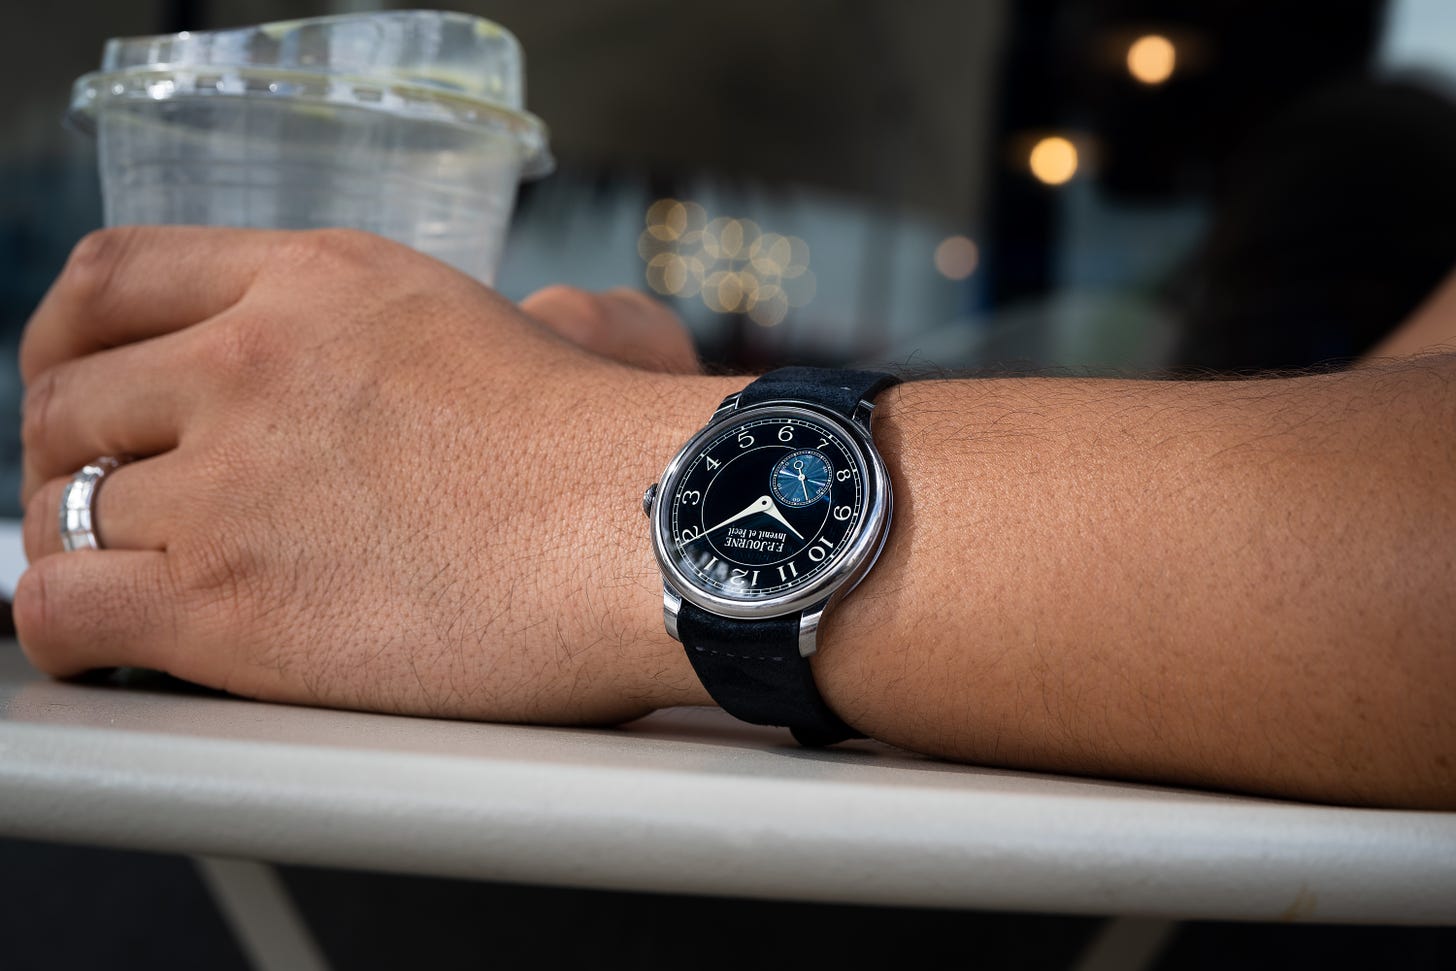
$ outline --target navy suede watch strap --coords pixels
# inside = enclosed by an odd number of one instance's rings
[[[699,679],[722,708],[739,719],[756,724],[790,727],[802,745],[821,746],[864,736],[850,728],[827,707],[815,685],[808,659],[799,655],[799,614],[759,620],[732,619],[710,614],[686,602],[678,614],[678,633]]]
[[[863,736],[845,723],[827,706],[816,686],[809,660],[799,652],[800,613],[751,620],[720,616],[683,601],[677,619],[677,633],[698,676],[715,701],[731,715],[751,723],[789,727],[798,741],[808,746],[821,746]],[[767,373],[747,386],[737,397],[737,410],[772,401],[798,401],[811,403],[850,419],[862,400],[869,400],[899,379],[880,372],[790,367]]]
[[[895,376],[880,372],[804,367],[786,367],[765,374],[744,389],[739,398],[739,408],[772,400],[791,399],[810,401],[850,418],[861,399],[872,399],[881,391],[899,381]]]

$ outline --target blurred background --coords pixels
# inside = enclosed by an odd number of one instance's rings
[[[734,4],[687,4],[656,0],[480,0],[455,6],[510,27],[527,50],[527,104],[549,124],[559,172],[522,187],[498,288],[516,299],[555,281],[594,289],[629,285],[658,295],[684,317],[711,367],[764,368],[783,362],[885,362],[915,368],[1078,368],[1095,372],[1286,369],[1349,360],[1403,318],[1456,261],[1456,5],[1442,0],[1341,0],[1318,4],[1245,0],[916,0],[743,0]],[[95,67],[107,36],[203,29],[391,6],[371,0],[131,0],[124,4],[77,0],[29,8],[14,56],[0,64],[0,80],[20,95],[0,102],[0,332],[7,352],[76,238],[101,223],[95,145],[61,125],[72,80]],[[8,366],[0,383],[0,515],[14,515],[16,379]]]
[[[479,0],[455,5],[508,26],[527,50],[527,106],[550,125],[558,172],[522,188],[498,287],[514,299],[558,281],[596,290],[626,284],[657,294],[686,319],[709,366],[752,369],[781,363],[887,362],[910,368],[1145,372],[1298,368],[1357,356],[1409,312],[1456,261],[1456,5],[1440,0],[1339,0],[1318,5],[1248,0],[916,0],[745,0],[725,6],[646,0]],[[96,66],[106,37],[233,26],[308,15],[383,8],[369,0],[131,0],[124,4],[77,1],[28,8],[16,55],[0,63],[0,80],[21,95],[0,102],[0,337],[10,353],[25,319],[78,237],[101,222],[94,145],[61,125],[72,80]],[[18,385],[6,366],[0,397],[0,515],[14,515]]]
[[[1147,374],[1241,372],[1336,366],[1367,349],[1403,319],[1456,264],[1456,4],[1445,0],[898,0],[748,0],[714,5],[663,0],[459,0],[450,7],[499,21],[527,50],[527,105],[550,126],[558,172],[522,188],[498,287],[516,300],[547,284],[637,287],[666,301],[687,321],[710,368],[762,369],[784,362],[893,364],[905,369]],[[10,56],[1,60],[0,205],[0,391],[0,517],[18,517],[18,381],[12,359],[25,320],[79,237],[102,222],[94,145],[61,125],[73,79],[97,66],[106,37],[222,27],[391,6],[362,0],[66,0],[11,10]],[[114,962],[118,940],[137,966],[240,966],[184,861],[0,843],[11,895],[26,873],[33,913],[11,907],[8,932]],[[387,936],[408,900],[427,901],[431,947],[470,925],[482,907],[531,906],[595,918],[603,934],[638,923],[637,957],[695,952],[694,963],[716,966],[675,929],[707,912],[651,909],[679,905],[576,891],[514,890],[288,872],[325,942],[345,966],[379,966],[420,953],[421,940]],[[1160,967],[1283,966],[1394,954],[1399,967],[1451,967],[1448,931],[1223,929],[1223,951],[1191,932]],[[944,915],[895,916],[897,933],[941,942],[962,959],[966,932],[1023,966],[1061,965],[1089,933],[1089,921],[970,923]],[[590,962],[587,936],[542,942],[529,920],[498,932],[493,952],[519,937],[524,966]],[[805,919],[853,944],[864,928],[855,908],[774,908],[786,937]],[[89,896],[43,875],[68,872],[107,898],[106,941],[73,934],[77,907],[98,920]],[[147,931],[146,899],[197,917],[173,922],[164,941]],[[469,948],[435,954],[432,966],[473,966]]]

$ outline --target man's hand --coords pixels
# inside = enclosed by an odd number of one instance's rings
[[[154,667],[193,681],[257,698],[446,716],[560,722],[621,720],[675,700],[702,698],[680,651],[661,631],[659,585],[636,504],[640,493],[723,392],[710,389],[690,412],[674,412],[657,376],[590,355],[553,337],[495,294],[443,265],[376,237],[350,232],[280,233],[187,228],[105,230],[84,240],[30,322],[23,344],[26,546],[32,565],[16,591],[18,636],[35,665],[59,676],[110,664]],[[76,468],[104,453],[137,457],[105,479],[96,499],[101,552],[61,553],[56,520],[60,493]],[[530,306],[549,317],[549,291]]]

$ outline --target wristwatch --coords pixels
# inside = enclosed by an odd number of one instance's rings
[[[732,715],[752,723],[788,727],[803,745],[826,745],[859,735],[830,710],[816,687],[810,666],[822,616],[866,576],[888,537],[893,504],[891,484],[870,430],[875,396],[898,379],[878,372],[792,367],[769,372],[724,400],[708,422],[678,453],[642,499],[664,585],[664,621],[668,633],[682,643],[697,674],[713,699]]]

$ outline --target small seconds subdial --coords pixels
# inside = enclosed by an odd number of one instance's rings
[[[808,506],[822,499],[828,492],[832,470],[828,459],[820,452],[812,450],[797,450],[779,460],[774,467],[771,477],[771,488],[774,498],[783,504],[795,507]]]

